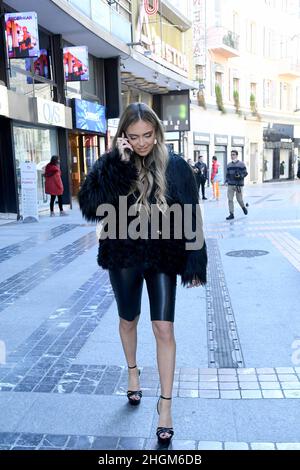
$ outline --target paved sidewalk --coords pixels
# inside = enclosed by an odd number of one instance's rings
[[[158,378],[155,361],[155,345],[150,322],[147,294],[143,291],[143,306],[139,329],[138,364],[141,370],[142,402],[139,407],[129,407],[126,396],[127,372],[118,334],[116,307],[107,273],[96,266],[97,244],[94,225],[86,223],[75,206],[66,218],[42,216],[39,223],[29,224],[15,222],[0,226],[0,375],[0,449],[156,449],[155,431],[157,424],[156,402],[159,395]],[[235,203],[235,220],[225,221],[228,211],[224,187],[219,201],[206,200],[202,205],[209,256],[209,274],[207,288],[185,289],[178,283],[175,327],[177,342],[177,365],[174,390],[174,430],[173,449],[300,449],[300,324],[298,300],[300,273],[300,181],[245,187],[245,198],[249,203],[249,213],[246,217]]]

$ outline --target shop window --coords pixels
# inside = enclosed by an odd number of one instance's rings
[[[52,66],[50,44],[50,39],[49,35],[39,29],[39,35],[40,55],[39,57],[19,59],[10,59],[9,63],[10,67],[10,74],[9,85],[11,90],[17,93],[23,94],[29,97],[38,97],[49,100],[53,100],[55,83],[52,80],[53,75],[52,70]]]
[[[44,170],[52,155],[56,155],[58,151],[56,129],[33,128],[14,125],[13,129],[15,150],[16,169],[17,173],[19,202],[21,203],[20,172],[20,163],[25,162],[32,162],[36,163],[37,167],[38,197],[38,204],[40,208],[49,203],[48,202],[48,198],[44,190]]]

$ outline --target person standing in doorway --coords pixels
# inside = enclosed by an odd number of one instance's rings
[[[157,403],[157,410],[159,417],[156,433],[159,443],[165,446],[169,445],[174,433],[172,422],[172,395],[175,367],[176,345],[174,333],[174,322],[176,287],[176,275],[180,274],[184,287],[197,287],[206,283],[207,252],[203,235],[201,213],[195,179],[189,164],[181,157],[168,152],[164,138],[164,130],[160,120],[153,110],[145,103],[131,103],[124,111],[120,119],[118,129],[114,138],[112,151],[105,154],[97,161],[86,179],[79,193],[79,204],[84,217],[88,220],[99,220],[104,224],[103,213],[107,214],[108,206],[113,208],[114,220],[118,221],[124,197],[128,208],[122,226],[122,238],[115,226],[117,222],[111,221],[112,230],[107,231],[108,221],[103,229],[104,239],[100,235],[98,261],[101,267],[108,270],[117,305],[119,317],[119,331],[128,369],[128,386],[127,397],[130,405],[140,405],[142,398],[137,361],[137,327],[141,311],[141,301],[143,285],[146,281],[149,300],[152,326],[156,341],[157,361],[160,380],[160,396]],[[184,212],[184,219],[194,227],[195,231],[191,238],[193,247],[186,247],[186,236],[181,232],[180,236],[174,232],[177,226],[172,216],[167,223],[168,211],[174,204]],[[130,213],[137,214],[139,219],[143,216],[145,232],[132,232],[132,227],[136,220],[130,217]],[[164,219],[167,224],[167,234],[164,230]],[[194,239],[200,242],[193,246]],[[159,216],[154,218],[153,211]]]
[[[220,183],[220,172],[219,168],[220,166],[217,160],[217,157],[213,155],[212,160],[211,179],[211,181],[213,189],[213,197],[215,200],[219,200],[220,196],[219,181]]]
[[[236,193],[236,198],[245,215],[247,215],[248,211],[244,203],[243,198],[243,194],[244,178],[248,175],[247,170],[244,162],[238,160],[238,150],[231,150],[231,156],[232,162],[227,165],[226,180],[227,185],[228,183],[228,191],[227,191],[229,211],[229,215],[226,220],[234,219],[234,201],[233,203],[234,196]]]
[[[46,165],[45,172],[45,193],[51,195],[50,204],[50,215],[51,217],[55,216],[54,209],[54,205],[56,197],[58,198],[58,202],[61,216],[68,215],[63,211],[62,195],[64,191],[63,183],[62,183],[60,166],[59,165],[60,161],[58,156],[55,155],[51,157],[50,162]]]
[[[196,180],[198,188],[198,192],[200,187],[201,186],[202,199],[204,200],[208,199],[205,196],[205,185],[207,178],[207,166],[204,162],[203,160],[203,156],[199,156],[198,161],[195,165],[195,168],[198,169],[198,173],[196,175]]]

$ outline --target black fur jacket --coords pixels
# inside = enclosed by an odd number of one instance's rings
[[[170,233],[168,240],[161,236],[161,230],[155,230],[158,236],[134,239],[127,236],[124,240],[117,236],[99,240],[98,264],[105,269],[124,268],[128,267],[141,266],[148,270],[170,274],[181,274],[182,285],[187,285],[194,279],[206,284],[207,252],[202,230],[202,221],[197,233],[201,242],[200,248],[193,250],[186,250],[186,241],[192,242],[193,239],[185,240],[184,236],[185,232],[182,228],[183,236],[179,239],[174,237],[174,220],[171,216]],[[137,195],[132,191],[137,177],[137,170],[132,157],[129,162],[122,162],[116,149],[99,158],[88,175],[78,195],[80,208],[84,217],[89,221],[95,221],[102,218],[96,216],[98,205],[107,203],[112,205],[116,211],[118,222],[119,212],[119,196],[127,196],[127,204],[128,208],[135,203]],[[189,166],[182,157],[170,154],[166,174],[167,187],[166,199],[169,206],[176,203],[183,207],[188,203],[192,209],[192,216],[193,230],[196,230],[196,211],[200,211],[198,193],[194,176]],[[148,202],[155,204],[155,184]],[[132,220],[131,216],[127,216],[127,228]],[[149,221],[149,234],[151,229],[151,221]],[[116,233],[119,233],[117,225]]]

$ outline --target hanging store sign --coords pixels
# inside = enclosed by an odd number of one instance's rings
[[[32,162],[23,162],[20,164],[21,182],[21,211],[23,222],[38,221],[38,208],[37,185],[37,171],[36,164]]]
[[[158,0],[154,0],[152,1],[153,5],[151,7],[149,4],[149,0],[144,0],[144,5],[145,11],[149,17],[157,13],[158,9]]]
[[[6,116],[7,117],[9,116],[9,112],[8,97],[7,88],[1,85],[0,86],[0,115]]]
[[[105,106],[99,104],[99,103],[83,100],[75,99],[73,100],[74,106],[74,122],[75,128],[79,129],[92,131],[97,132],[104,134],[106,133],[107,129],[106,111]]]
[[[71,47],[65,47],[63,50],[63,56],[65,75],[65,82],[80,81],[88,81],[89,79],[88,53],[88,48],[85,46],[73,46]]]
[[[19,13],[9,13],[5,14],[5,32],[8,57],[18,59],[16,58],[37,57],[39,54],[39,44],[38,27],[37,14],[34,12],[21,12]]]

